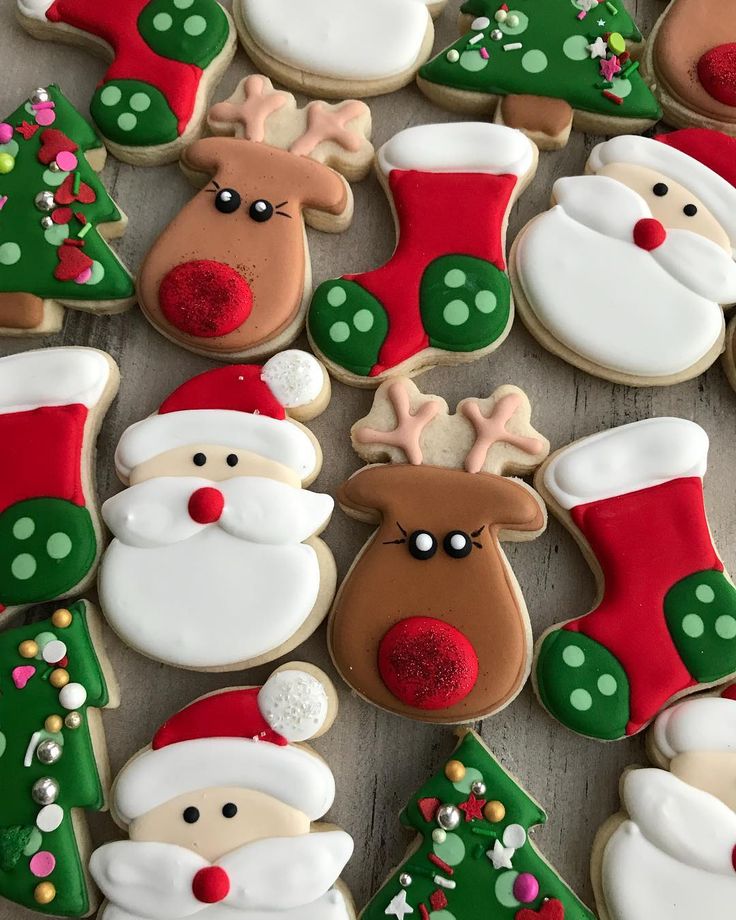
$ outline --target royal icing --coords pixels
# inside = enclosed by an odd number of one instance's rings
[[[322,283],[313,296],[307,323],[311,341],[336,375],[350,383],[378,382],[398,370],[425,369],[440,361],[440,352],[457,361],[472,360],[498,347],[509,333],[512,316],[510,290],[505,261],[505,233],[509,210],[536,168],[536,148],[522,133],[500,126],[473,122],[416,126],[398,133],[378,151],[377,165],[397,215],[398,243],[392,259],[379,269]]]

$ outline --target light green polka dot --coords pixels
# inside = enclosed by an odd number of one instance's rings
[[[2,757],[5,751],[7,746],[7,742],[6,737],[4,733],[0,732],[0,757]],[[31,854],[24,854],[27,855],[33,855]]]
[[[357,311],[353,319],[353,323],[356,329],[360,332],[367,332],[371,330],[375,322],[373,314],[367,309],[362,309]]]
[[[582,688],[578,688],[571,693],[570,698],[570,702],[574,709],[581,712],[588,711],[592,706],[592,698],[590,693]]]
[[[56,247],[60,246],[69,235],[69,224],[62,224],[60,225],[55,225],[49,229],[44,231],[44,237],[47,243]]]
[[[30,579],[35,574],[37,566],[36,561],[32,555],[25,553],[15,557],[11,564],[11,574],[18,580],[24,581]]]
[[[8,143],[0,145],[0,152],[7,153],[14,157],[16,157],[18,153],[19,147],[18,143],[14,140],[10,140]]]
[[[548,64],[547,56],[541,50],[536,49],[528,51],[524,54],[521,60],[522,68],[529,73],[539,73],[545,70]]]
[[[133,113],[125,112],[118,117],[117,122],[121,130],[126,131],[131,131],[136,127],[138,119]]]
[[[44,183],[51,188],[57,187],[61,185],[69,174],[68,172],[62,171],[55,172],[49,169],[44,171],[43,176]]]
[[[715,623],[715,630],[718,636],[725,640],[731,640],[736,638],[736,618],[729,615],[723,615],[718,617]]]
[[[28,857],[34,855],[40,848],[42,844],[42,837],[41,833],[37,827],[33,827],[30,837],[23,851],[23,854]]]
[[[34,638],[34,640],[38,646],[39,650],[38,654],[36,655],[36,659],[41,659],[43,650],[49,642],[56,640],[56,635],[52,632],[47,631],[37,634]]]
[[[706,584],[701,584],[696,588],[695,595],[698,601],[705,604],[711,604],[715,599],[715,592],[711,586]]]
[[[330,289],[327,295],[327,300],[330,305],[334,307],[338,307],[344,304],[347,299],[347,293],[342,287],[336,286]]]
[[[528,17],[525,13],[518,10],[508,10],[507,18],[503,23],[498,24],[500,29],[504,34],[513,36],[521,34],[527,29],[529,21]],[[509,19],[513,20],[514,16],[518,18],[518,22],[515,26],[509,25]]]
[[[566,57],[574,61],[581,61],[589,59],[588,40],[585,35],[576,34],[567,38],[563,44],[562,50]]]
[[[24,517],[18,519],[13,526],[12,531],[14,537],[18,540],[25,540],[31,537],[35,530],[35,523],[31,517]]]
[[[130,107],[136,112],[144,112],[148,110],[151,104],[151,100],[148,94],[141,92],[133,94],[130,99]]]
[[[505,871],[497,878],[495,886],[495,894],[498,901],[503,907],[512,908],[518,907],[521,903],[513,896],[513,890],[514,884],[519,875],[517,871]]]
[[[456,920],[455,915],[446,909],[435,911],[430,911],[429,914],[430,920]]]
[[[155,15],[152,21],[153,27],[158,31],[166,31],[172,27],[173,20],[170,14],[161,12]]]
[[[53,534],[48,538],[46,546],[47,552],[52,559],[59,560],[66,558],[71,553],[72,547],[72,542],[69,536],[61,531]]]
[[[599,692],[603,695],[609,697],[616,694],[618,688],[618,684],[614,676],[609,674],[604,674],[599,677],[597,684]]]
[[[350,328],[346,322],[340,321],[334,323],[330,328],[329,333],[331,340],[336,343],[341,343],[347,340],[350,335]]]
[[[492,291],[484,290],[477,293],[475,297],[475,306],[481,313],[488,314],[492,312],[496,308],[497,302],[496,296]]]
[[[174,0],[174,6],[178,9],[182,10],[190,8],[193,4],[195,0]]]
[[[110,85],[105,87],[104,87],[100,94],[100,100],[104,106],[114,106],[118,104],[122,97],[122,91],[117,85]]]
[[[452,269],[445,274],[444,282],[447,287],[454,288],[462,287],[466,282],[467,278],[466,273],[459,269]]]
[[[444,842],[440,844],[434,842],[433,849],[435,854],[446,863],[451,866],[459,865],[464,859],[466,851],[465,845],[461,837],[456,834],[448,833]]]
[[[8,266],[16,264],[21,259],[21,248],[16,242],[8,242],[0,245],[0,264]]]
[[[91,274],[89,280],[87,281],[87,285],[97,285],[105,276],[105,270],[103,266],[99,261],[95,260],[90,267]]]
[[[467,795],[470,793],[472,784],[483,780],[483,776],[481,772],[475,768],[468,767],[462,779],[454,783],[453,786],[456,790],[463,794]]]
[[[194,15],[187,18],[184,23],[184,30],[187,35],[194,37],[201,35],[207,30],[207,20],[202,16],[198,15]]]
[[[449,325],[454,326],[459,326],[465,323],[469,319],[470,311],[466,303],[460,300],[453,300],[444,307],[443,314],[444,321]]]
[[[564,663],[571,667],[576,668],[582,666],[585,661],[585,653],[579,646],[569,645],[563,651],[562,656]]]
[[[704,624],[702,618],[696,614],[688,614],[683,619],[682,624],[682,628],[685,634],[692,638],[697,638],[703,635],[704,631]]]
[[[611,92],[620,97],[621,98],[626,98],[632,91],[633,87],[629,79],[623,78],[614,78],[612,81]]]
[[[479,52],[474,50],[470,50],[462,53],[460,57],[459,63],[462,68],[470,72],[477,72],[486,68],[489,63],[489,59],[483,58]]]

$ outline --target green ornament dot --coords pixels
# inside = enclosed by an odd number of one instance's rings
[[[715,592],[711,586],[706,584],[700,584],[695,591],[695,595],[698,601],[705,604],[711,604],[715,599]]]
[[[60,225],[55,225],[44,232],[44,239],[51,245],[57,247],[61,245],[69,236],[69,224],[62,224]]]
[[[452,269],[446,273],[444,280],[445,286],[452,288],[458,288],[465,285],[467,278],[466,273],[459,269]]]
[[[329,333],[331,340],[336,343],[341,343],[347,340],[350,335],[350,328],[346,322],[342,321],[337,321],[330,328]]]
[[[458,792],[469,796],[473,783],[483,781],[483,776],[481,772],[475,768],[468,767],[462,779],[452,784],[453,786]]]
[[[36,635],[34,639],[39,649],[39,651],[35,658],[41,659],[43,650],[48,643],[57,639],[56,635],[52,632],[48,631],[46,632],[42,632]]]
[[[151,107],[151,100],[149,95],[143,92],[133,93],[130,99],[130,107],[136,112],[145,112]]]
[[[375,322],[373,314],[367,309],[363,309],[358,311],[357,311],[353,319],[353,323],[356,329],[360,332],[367,332],[371,330]]]
[[[564,41],[562,49],[566,57],[574,61],[580,61],[589,60],[588,40],[585,35],[577,34],[569,37]]]
[[[35,523],[31,517],[22,517],[15,522],[12,529],[13,536],[18,540],[25,540],[31,537],[35,530]]]
[[[492,313],[495,309],[497,305],[497,297],[492,291],[484,290],[477,293],[475,297],[475,306],[481,313],[486,314]]]
[[[629,79],[623,78],[614,78],[612,82],[611,91],[613,93],[621,98],[626,98],[632,91],[633,87]]]
[[[195,0],[174,0],[174,6],[178,9],[182,10],[190,8],[193,4]]]
[[[154,28],[158,31],[166,31],[170,29],[173,23],[172,17],[167,13],[158,13],[153,18],[152,23]]]
[[[448,832],[444,843],[433,843],[433,850],[436,856],[437,856],[449,865],[454,867],[462,862],[466,854],[465,844],[460,836],[456,834]]]
[[[477,72],[486,68],[489,63],[489,59],[483,58],[478,51],[473,50],[463,52],[460,57],[459,62],[460,66],[467,71],[472,72]]]
[[[520,902],[514,897],[513,890],[514,884],[519,875],[518,871],[505,871],[497,878],[495,886],[495,894],[497,899],[502,906],[508,908],[514,908],[520,906]]]
[[[684,633],[691,638],[697,638],[703,635],[704,631],[704,624],[702,618],[696,614],[687,614],[682,621],[682,628]]]
[[[103,266],[100,262],[95,260],[90,267],[91,274],[89,280],[87,281],[87,285],[94,285],[100,282],[105,276],[105,270]]]
[[[562,657],[564,663],[573,668],[581,667],[585,661],[585,653],[580,647],[573,645],[569,645],[563,650]]]
[[[546,55],[540,50],[534,49],[525,53],[521,60],[521,66],[526,72],[534,74],[544,71],[548,65],[548,60]]]
[[[54,172],[48,169],[44,171],[43,176],[44,184],[51,188],[57,187],[62,185],[69,173],[64,171]]]
[[[37,568],[37,564],[35,559],[31,554],[26,553],[17,555],[11,563],[11,572],[14,578],[21,581],[25,581],[33,577]]]
[[[138,120],[135,114],[129,112],[125,112],[120,115],[117,120],[117,123],[121,130],[126,131],[131,131],[136,127]]]
[[[341,306],[347,301],[347,292],[342,287],[336,286],[331,288],[327,294],[327,300],[330,306],[337,307]]]
[[[455,915],[446,909],[435,911],[430,911],[429,914],[430,920],[456,920]]]
[[[4,733],[0,732],[0,757],[2,757],[5,752],[7,745],[7,741],[6,737]]]
[[[16,264],[21,259],[21,248],[16,242],[8,242],[0,245],[0,264],[8,266]]]
[[[66,533],[58,532],[53,534],[48,538],[46,546],[47,553],[52,559],[61,560],[67,557],[71,553],[72,547],[72,541]]]
[[[590,710],[592,706],[592,699],[591,695],[588,691],[581,688],[579,688],[570,693],[570,703],[574,709],[580,712],[584,712]]]
[[[614,676],[609,674],[604,674],[599,677],[597,684],[599,692],[603,695],[608,697],[615,695],[618,689],[618,684]]]
[[[470,316],[470,312],[469,308],[465,302],[460,300],[453,300],[444,307],[443,314],[444,321],[449,325],[454,326],[459,326],[465,323]]]
[[[716,633],[721,639],[730,640],[736,638],[736,618],[729,615],[722,615],[716,619],[715,626]]]
[[[43,839],[41,833],[37,827],[33,827],[28,841],[23,851],[23,854],[28,857],[33,856],[41,847]]]
[[[0,152],[8,153],[13,157],[17,156],[19,149],[18,143],[14,140],[11,140],[5,144],[0,145]]]
[[[112,107],[118,104],[122,97],[122,90],[117,86],[115,85],[105,86],[101,92],[99,98],[103,105]]]
[[[194,15],[187,18],[184,23],[184,30],[187,35],[194,37],[201,35],[207,30],[207,20],[202,16],[198,15]]]
[[[508,10],[507,19],[497,25],[503,33],[510,36],[522,34],[527,29],[529,21],[528,16],[523,12],[519,10]],[[517,25],[510,25],[509,20],[512,22],[516,21]]]

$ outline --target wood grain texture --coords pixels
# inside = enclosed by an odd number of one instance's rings
[[[710,468],[705,487],[712,528],[727,567],[736,572],[736,513],[732,487],[736,448],[736,400],[719,363],[698,379],[666,389],[632,389],[598,380],[570,367],[543,350],[517,320],[507,341],[497,352],[474,364],[434,370],[417,381],[426,392],[441,394],[452,406],[464,396],[488,396],[500,383],[518,384],[532,399],[532,422],[557,447],[600,429],[655,415],[675,414],[698,421],[711,436]],[[356,699],[339,683],[341,711],[333,730],[315,744],[335,771],[339,791],[330,818],[356,837],[356,855],[344,875],[361,907],[403,853],[409,839],[398,824],[398,812],[411,794],[454,748],[451,730],[399,720]],[[643,738],[607,746],[574,736],[544,714],[528,685],[509,709],[482,724],[481,733],[503,764],[519,777],[549,813],[549,823],[535,838],[545,854],[589,904],[592,900],[588,863],[596,828],[618,808],[618,777],[624,765],[645,761]],[[125,315],[106,318],[68,312],[63,333],[46,339],[2,341],[0,354],[46,345],[83,344],[108,350],[120,364],[123,377],[120,394],[107,417],[99,443],[98,484],[103,499],[119,489],[112,462],[115,445],[125,427],[151,412],[172,388],[215,363],[185,352],[158,335],[135,308]],[[104,715],[113,770],[147,742],[163,718],[200,695],[238,681],[236,676],[180,672],[149,661],[124,646],[107,630],[109,651],[122,688],[122,708]],[[594,596],[594,582],[571,538],[553,519],[546,534],[532,543],[507,544],[507,553],[525,595],[536,637],[552,624],[586,611]],[[84,111],[104,66],[81,50],[31,40],[14,21],[12,0],[0,7],[0,54],[6,63],[2,103],[8,113],[38,85],[57,80],[71,100]],[[110,159],[103,175],[111,192],[131,218],[128,232],[117,248],[134,270],[157,234],[193,193],[177,166],[140,169]],[[334,236],[309,231],[315,283],[342,273],[368,270],[389,257],[395,240],[388,206],[374,176],[355,187],[355,220],[349,232]],[[349,428],[370,407],[372,394],[335,384],[331,408],[312,425],[324,448],[325,466],[314,487],[333,493],[340,482],[361,465],[350,446]],[[530,218],[546,207],[554,178],[579,173],[596,138],[573,134],[566,150],[542,154],[536,180],[513,209],[508,242]],[[376,147],[408,125],[452,120],[412,87],[372,102]],[[337,511],[324,537],[334,551],[342,577],[367,537],[368,529]],[[294,654],[335,674],[326,652],[324,626]],[[646,35],[664,6],[661,0],[626,1]],[[214,98],[224,100],[252,67],[240,50]],[[445,46],[456,34],[454,0],[438,23],[437,49]],[[96,844],[117,835],[109,816],[97,815],[90,822]],[[33,915],[13,905],[0,904],[0,920],[29,920]],[[272,668],[264,667],[242,674],[242,684],[263,681]],[[601,284],[618,284],[614,271]]]

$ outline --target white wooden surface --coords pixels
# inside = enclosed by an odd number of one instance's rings
[[[732,486],[736,447],[736,400],[718,363],[699,379],[663,390],[636,390],[609,384],[580,373],[545,352],[517,321],[508,340],[497,353],[475,364],[433,371],[418,379],[423,388],[454,403],[466,395],[486,396],[498,383],[511,382],[523,387],[532,399],[534,424],[556,447],[600,429],[661,413],[696,419],[711,436],[710,470],[706,479],[706,497],[715,538],[728,567],[736,571],[736,515]],[[396,820],[401,806],[428,774],[439,767],[454,745],[451,730],[399,720],[356,699],[340,684],[341,714],[333,730],[316,745],[335,771],[339,793],[330,817],[354,835],[357,851],[345,874],[360,908],[402,854],[409,840]],[[596,827],[618,807],[617,783],[622,766],[644,760],[642,739],[605,745],[574,736],[545,715],[528,685],[510,708],[482,725],[482,733],[501,760],[546,808],[550,821],[535,837],[548,857],[588,903],[593,903],[587,862]],[[108,350],[122,367],[123,386],[103,428],[98,455],[99,492],[103,500],[119,488],[111,459],[123,428],[151,412],[172,388],[213,364],[165,341],[135,309],[126,315],[103,319],[69,312],[63,334],[45,339],[7,341],[0,344],[0,354],[42,345],[85,344]],[[142,658],[108,633],[109,648],[122,688],[123,706],[105,717],[113,770],[145,743],[163,719],[195,697],[219,687],[260,682],[270,671],[269,666],[240,675],[206,675],[176,671]],[[594,595],[594,583],[569,535],[555,521],[537,542],[507,546],[508,555],[524,591],[536,637],[550,624],[586,611]],[[56,80],[83,112],[104,66],[77,49],[32,41],[15,22],[12,0],[6,0],[0,11],[0,60],[4,61],[3,114],[11,112],[35,87]],[[109,160],[103,177],[131,221],[119,250],[133,271],[160,230],[193,193],[176,166],[143,170]],[[390,255],[394,241],[389,209],[374,177],[355,188],[355,220],[350,232],[334,237],[310,232],[315,281],[377,266]],[[372,395],[337,385],[330,408],[313,426],[324,447],[325,467],[316,487],[330,492],[360,464],[348,445],[350,423],[367,411]],[[527,220],[546,207],[553,179],[580,171],[596,138],[574,135],[565,151],[542,154],[537,178],[513,211],[509,241]],[[375,143],[381,144],[403,127],[452,118],[431,106],[413,86],[373,104]],[[368,529],[337,512],[326,534],[343,574],[368,535]],[[295,655],[333,671],[326,652],[324,626]],[[646,35],[663,7],[661,0],[626,0]],[[224,99],[251,67],[241,50],[214,98]],[[458,0],[452,0],[438,25],[437,49],[454,38]],[[96,843],[117,834],[107,815],[96,815],[90,821]],[[0,920],[25,920],[32,915],[8,903],[0,905]],[[601,283],[617,284],[614,273]]]

